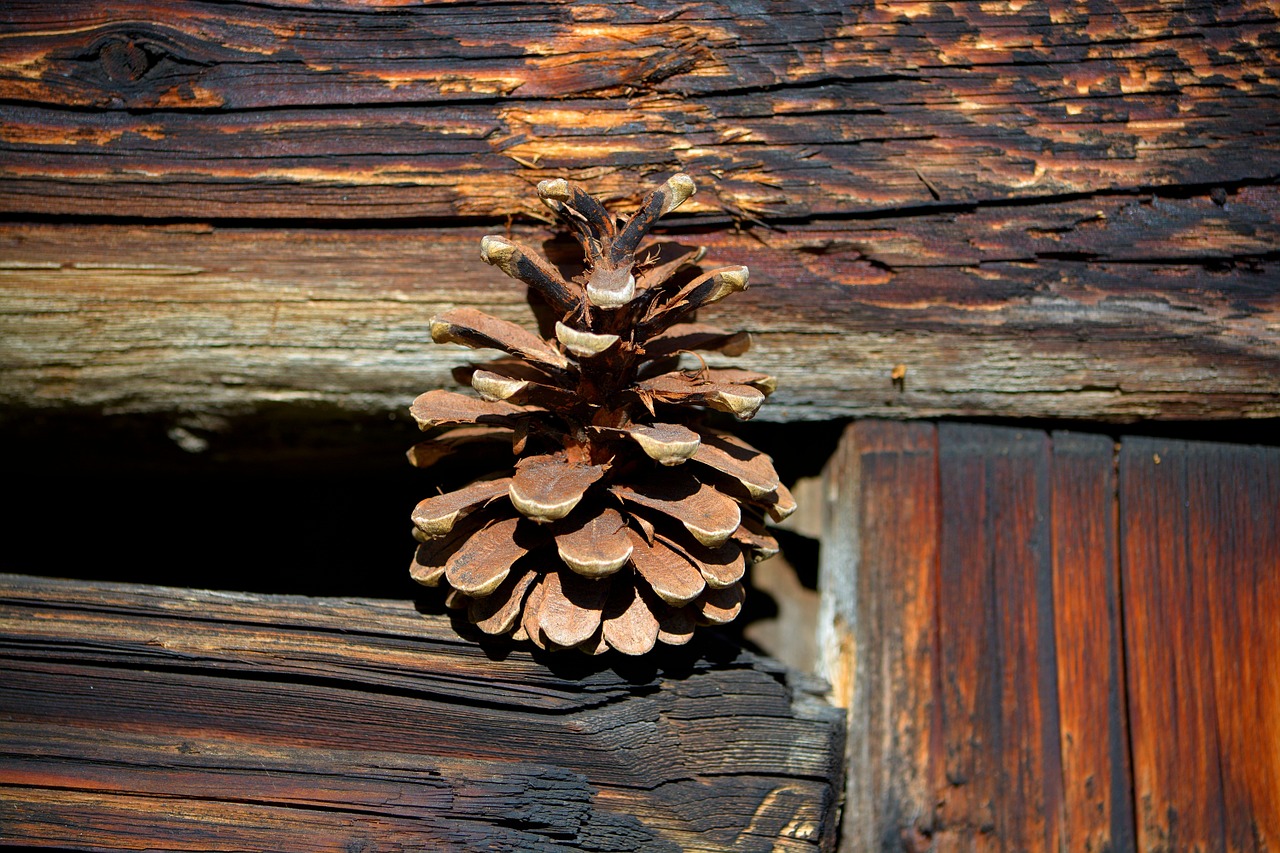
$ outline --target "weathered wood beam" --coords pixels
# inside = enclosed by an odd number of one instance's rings
[[[1280,189],[1253,186],[1217,197],[1164,198],[1128,195],[791,227],[778,231],[673,231],[670,238],[709,246],[708,262],[745,263],[752,269],[752,287],[730,303],[705,311],[705,319],[754,332],[757,347],[740,361],[780,376],[780,391],[759,417],[780,420],[865,416],[1001,415],[1125,419],[1280,416],[1280,263],[1272,255],[1280,239]],[[325,402],[360,411],[401,411],[418,392],[450,383],[449,369],[473,356],[462,348],[430,344],[429,317],[456,304],[476,304],[515,322],[532,323],[521,288],[480,261],[478,239],[494,227],[337,229],[25,224],[0,224],[0,402],[17,407],[97,407],[119,411],[238,411],[269,402]],[[539,246],[555,234],[549,228],[518,226],[514,236]],[[562,261],[573,254],[562,242],[545,244]],[[891,378],[897,364],[908,371],[900,384]]]
[[[1276,127],[1280,48],[1273,37],[1280,15],[1267,0],[1165,4],[1128,0],[1099,13],[1045,3],[789,2],[760,7],[734,0],[616,4],[540,2],[479,6],[257,3],[87,2],[70,9],[14,0],[0,28],[0,212],[153,217],[492,217],[540,210],[526,193],[530,180],[572,176],[613,197],[633,199],[653,175],[682,169],[708,177],[689,212],[723,211],[739,218],[816,217],[940,204],[979,203],[1149,187],[1269,181],[1280,173]]]
[[[653,661],[532,658],[522,650],[482,647],[457,639],[444,616],[422,615],[411,602],[269,596],[60,581],[0,575],[0,838],[9,844],[188,850],[269,849],[285,838],[296,849],[347,851],[372,843],[409,849],[614,850],[830,850],[833,846],[842,736],[839,713],[790,685],[782,668],[710,638]]]

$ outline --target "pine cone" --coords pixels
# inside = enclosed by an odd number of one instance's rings
[[[412,514],[419,546],[410,570],[417,582],[449,589],[446,601],[486,633],[526,638],[541,647],[644,654],[657,642],[687,643],[696,624],[724,624],[742,609],[745,561],[775,555],[777,543],[764,529],[765,513],[780,521],[795,508],[768,455],[703,422],[706,407],[749,420],[775,385],[771,376],[735,369],[677,370],[680,353],[702,350],[738,355],[748,349],[750,338],[689,321],[693,311],[747,287],[748,269],[738,265],[692,277],[679,271],[699,261],[703,251],[667,242],[637,253],[641,240],[660,216],[673,210],[696,191],[691,177],[678,173],[650,195],[632,218],[617,224],[598,201],[565,179],[539,183],[540,198],[572,228],[586,255],[586,272],[570,280],[524,245],[492,235],[481,240],[481,258],[532,288],[557,316],[552,340],[469,307],[451,310],[431,321],[432,340],[503,350],[508,356],[454,371],[481,399],[439,389],[417,397],[410,411],[422,429],[439,433],[409,450],[410,462],[422,468],[453,452],[488,447],[488,460],[507,455],[497,441],[511,446],[515,459],[462,489],[422,500]]]

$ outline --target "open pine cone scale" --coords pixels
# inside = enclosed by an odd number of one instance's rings
[[[585,272],[571,279],[517,241],[484,237],[481,258],[535,290],[557,316],[552,339],[471,308],[456,308],[431,320],[433,341],[503,351],[506,356],[455,370],[455,377],[480,396],[431,390],[414,401],[410,414],[432,436],[408,451],[411,463],[425,468],[452,454],[483,447],[495,470],[460,489],[422,500],[411,515],[419,545],[410,570],[415,581],[448,589],[447,602],[485,633],[530,640],[539,647],[644,654],[658,642],[676,645],[689,641],[695,625],[730,622],[742,609],[745,565],[778,552],[763,518],[782,519],[796,507],[768,457],[737,437],[701,423],[706,408],[749,420],[775,387],[771,376],[733,368],[677,369],[679,354],[701,350],[739,356],[749,348],[749,337],[691,321],[691,313],[748,286],[748,269],[733,265],[691,277],[680,272],[701,260],[702,249],[666,244],[638,249],[656,219],[681,205],[696,189],[688,175],[677,174],[648,196],[634,215],[619,223],[587,192],[563,179],[538,185],[539,197],[574,231],[586,258]]]

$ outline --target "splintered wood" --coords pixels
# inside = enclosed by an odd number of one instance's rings
[[[522,651],[481,647],[458,639],[444,617],[420,615],[409,602],[267,596],[58,581],[0,575],[0,843],[77,849],[260,850],[452,849],[673,851],[688,850],[833,850],[841,738],[840,713],[789,685],[778,666],[711,640],[696,640],[662,664],[619,667],[577,660],[535,661]]]
[[[986,426],[861,421],[848,429],[828,471],[827,545],[824,554],[822,641],[826,667],[849,714],[849,785],[843,826],[845,850],[1273,850],[1280,842],[1280,689],[1274,666],[1280,646],[1280,452],[1277,448],[1125,437],[1118,446],[1107,436]]]
[[[300,7],[290,1],[204,7],[143,0],[124,9],[100,0],[63,7],[13,0],[0,30],[0,403],[12,406],[235,413],[282,401],[390,413],[429,382],[448,383],[451,355],[423,350],[427,318],[455,306],[477,306],[522,323],[521,291],[472,263],[485,222],[515,220],[510,235],[535,244],[547,238],[547,211],[527,190],[541,180],[584,180],[615,210],[630,210],[653,180],[686,170],[704,186],[682,209],[691,253],[750,266],[752,289],[704,315],[756,336],[756,366],[779,379],[779,393],[764,419],[961,415],[1192,419],[1280,416],[1280,328],[1277,324],[1280,144],[1275,129],[1280,78],[1279,11],[1267,1],[1110,4],[1107,9],[1037,2],[743,3],[737,0],[618,4],[531,2],[489,9],[463,4]],[[499,265],[539,265],[495,236],[484,250]],[[551,299],[579,287],[544,264]]]

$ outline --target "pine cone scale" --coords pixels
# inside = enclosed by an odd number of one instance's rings
[[[632,563],[636,570],[659,597],[669,604],[680,607],[693,601],[705,590],[706,584],[701,571],[688,560],[656,536],[651,543],[638,534],[632,533],[633,546]]]
[[[678,521],[700,542],[706,545],[717,546],[726,541],[736,530],[741,522],[741,512],[737,503],[714,488],[689,477],[682,481],[649,481],[637,487],[616,486],[611,488],[623,501],[659,512]]]
[[[627,534],[626,522],[616,509],[609,507],[596,514],[582,517],[574,524],[555,536],[556,547],[561,560],[576,573],[591,578],[600,578],[612,574],[622,568],[632,556],[634,548]]]
[[[629,655],[641,655],[651,650],[657,641],[659,630],[658,619],[643,599],[639,589],[633,585],[616,585],[603,624],[603,637],[607,645]]]
[[[539,456],[524,460],[518,465],[509,490],[510,499],[519,512],[537,522],[554,521],[564,517],[578,505],[589,487],[604,475],[605,469],[601,466],[577,465],[557,456]]]
[[[428,537],[442,536],[451,531],[458,519],[476,508],[494,499],[507,494],[512,478],[500,478],[492,480],[479,481],[456,491],[425,499],[419,503],[411,515],[412,522]]]
[[[501,402],[486,401],[443,390],[435,390],[419,396],[410,407],[410,413],[423,430],[434,427],[466,424],[512,427],[517,416],[531,413],[529,409]]]
[[[532,568],[518,573],[512,572],[492,594],[484,597],[472,599],[468,606],[468,619],[485,633],[494,635],[507,633],[511,631],[521,613],[526,594],[539,575]]]
[[[519,519],[508,518],[486,526],[474,534],[450,557],[445,566],[445,577],[452,588],[469,596],[486,596],[495,590],[508,575],[513,564],[529,550],[520,544],[516,536]]]
[[[589,640],[601,625],[603,608],[609,596],[611,585],[608,581],[594,581],[583,578],[567,568],[561,568],[546,575],[543,582],[543,596],[539,622],[544,638],[561,647],[576,646]]]

